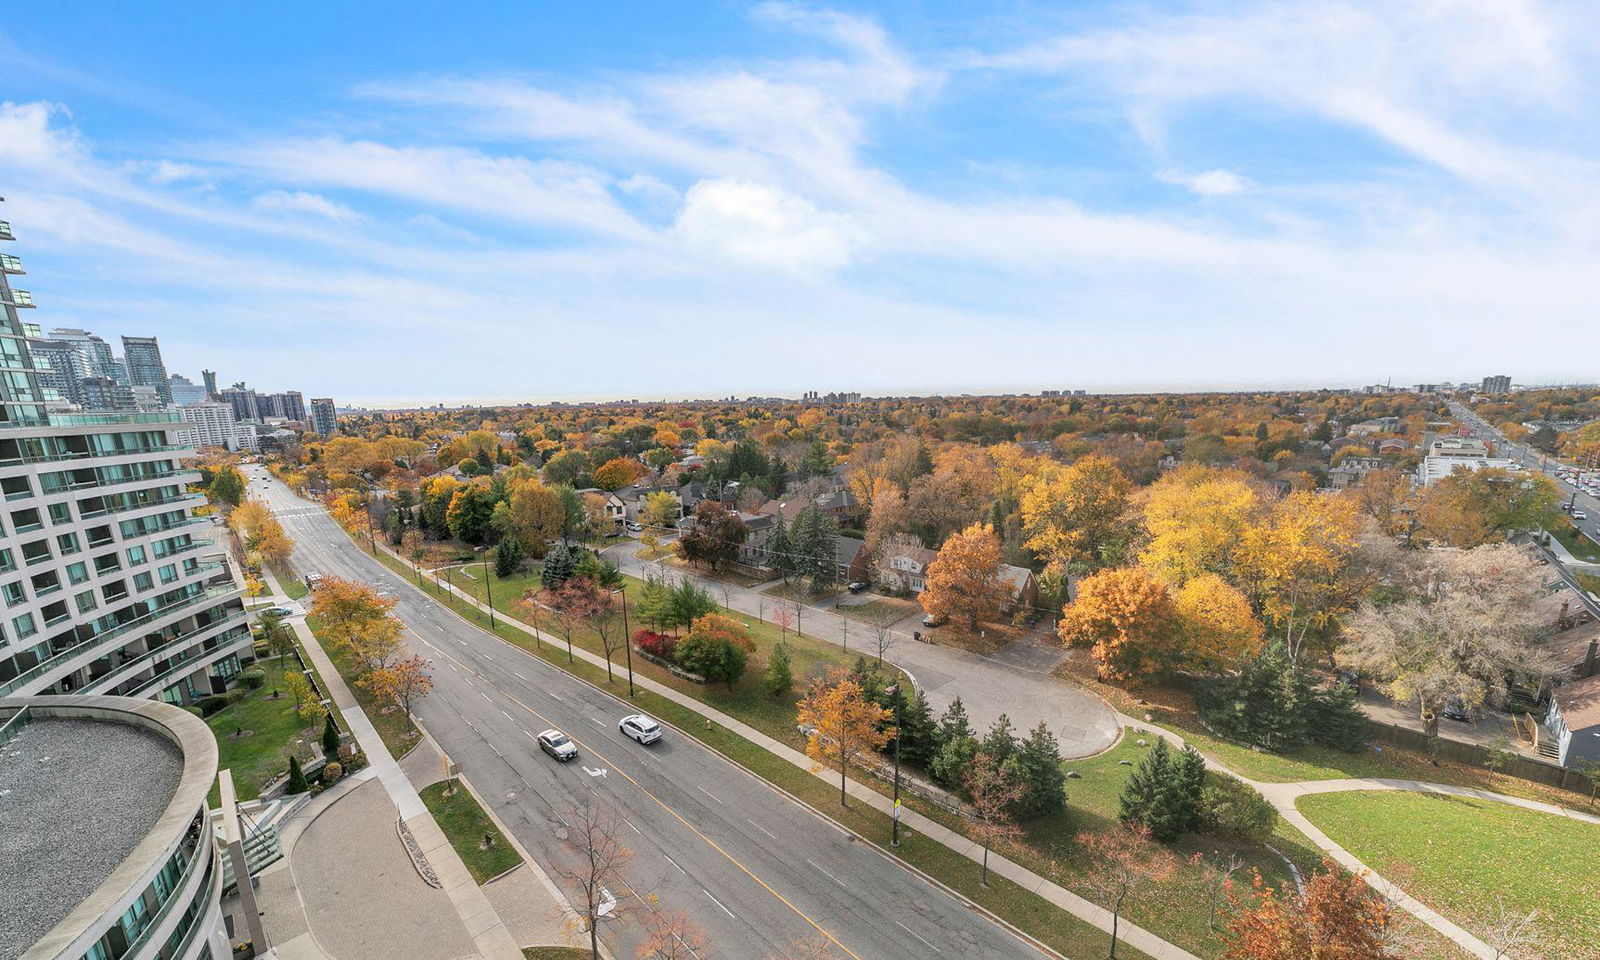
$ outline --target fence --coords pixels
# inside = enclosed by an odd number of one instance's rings
[[[1594,786],[1586,776],[1573,770],[1510,752],[1492,750],[1478,745],[1440,737],[1431,737],[1421,732],[1369,719],[1369,737],[1373,739],[1397,745],[1435,758],[1454,761],[1495,770],[1510,776],[1575,792],[1588,793]]]

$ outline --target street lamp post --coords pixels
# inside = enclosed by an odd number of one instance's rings
[[[891,846],[899,847],[900,817],[900,742],[903,735],[900,706],[901,698],[897,683],[886,690],[894,697],[895,725],[893,792],[892,823],[892,833]]]
[[[495,630],[494,610],[492,596],[491,574],[488,564],[488,549],[486,545],[482,550],[484,579],[489,623],[491,632]]]
[[[629,695],[630,700],[634,698],[635,694],[634,676],[631,657],[631,632],[629,628],[626,593],[625,588],[618,588],[615,592],[621,595],[622,601],[622,609],[624,624],[624,641],[629,684]]]

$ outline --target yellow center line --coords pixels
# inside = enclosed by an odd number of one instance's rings
[[[569,733],[569,737],[637,788],[709,846],[720,854],[853,960],[862,959],[840,941],[827,929],[779,892],[723,847],[696,827],[676,810],[601,753]],[[420,641],[478,678],[549,727],[556,728],[556,723],[501,687],[498,683],[411,630]]]

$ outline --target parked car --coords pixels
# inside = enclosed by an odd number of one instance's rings
[[[948,622],[947,616],[940,616],[936,617],[931,614],[926,614],[921,621],[924,627],[933,628],[938,627]]]
[[[297,611],[281,606],[275,606],[259,611],[263,615],[267,615],[281,618],[285,618],[297,615]]]
[[[1470,711],[1460,699],[1453,699],[1440,708],[1440,714],[1446,718],[1456,721],[1469,723],[1474,721]]]
[[[869,584],[865,582],[857,581],[848,584],[847,589],[852,594],[859,594],[869,589]]]
[[[625,525],[626,529],[631,532],[642,532],[644,528],[640,522],[633,520],[628,520]]]
[[[578,751],[574,742],[563,733],[554,729],[549,729],[538,734],[537,739],[540,749],[559,762],[569,761],[577,757]]]
[[[1586,511],[1575,509],[1572,514],[1572,518],[1576,521],[1583,521],[1588,519]]]
[[[625,735],[643,745],[653,743],[661,739],[662,733],[659,723],[641,713],[623,717],[619,724],[619,730]]]

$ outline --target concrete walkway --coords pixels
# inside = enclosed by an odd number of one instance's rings
[[[427,861],[432,867],[478,954],[487,960],[521,960],[521,950],[484,893],[480,889],[388,749],[303,618],[295,617],[289,622],[350,729],[402,821],[411,832]],[[264,571],[275,594],[283,592],[269,571]]]
[[[636,676],[636,685],[690,709],[837,789],[837,777],[801,752],[684,693],[646,677]],[[1110,935],[1112,927],[1112,913],[997,853],[989,853],[989,869]],[[964,836],[908,808],[902,808],[902,825],[931,839],[975,863],[983,862],[983,848]],[[1124,919],[1118,921],[1119,940],[1159,960],[1200,960],[1195,955]],[[892,817],[892,801],[868,786],[851,779],[846,788],[851,798]],[[563,648],[566,642],[513,618],[500,617],[524,633]],[[605,659],[582,648],[573,648],[576,656],[603,668]],[[457,598],[485,612],[485,604],[458,593]],[[414,565],[388,550],[389,556],[415,571]],[[423,577],[433,579],[426,570]]]

